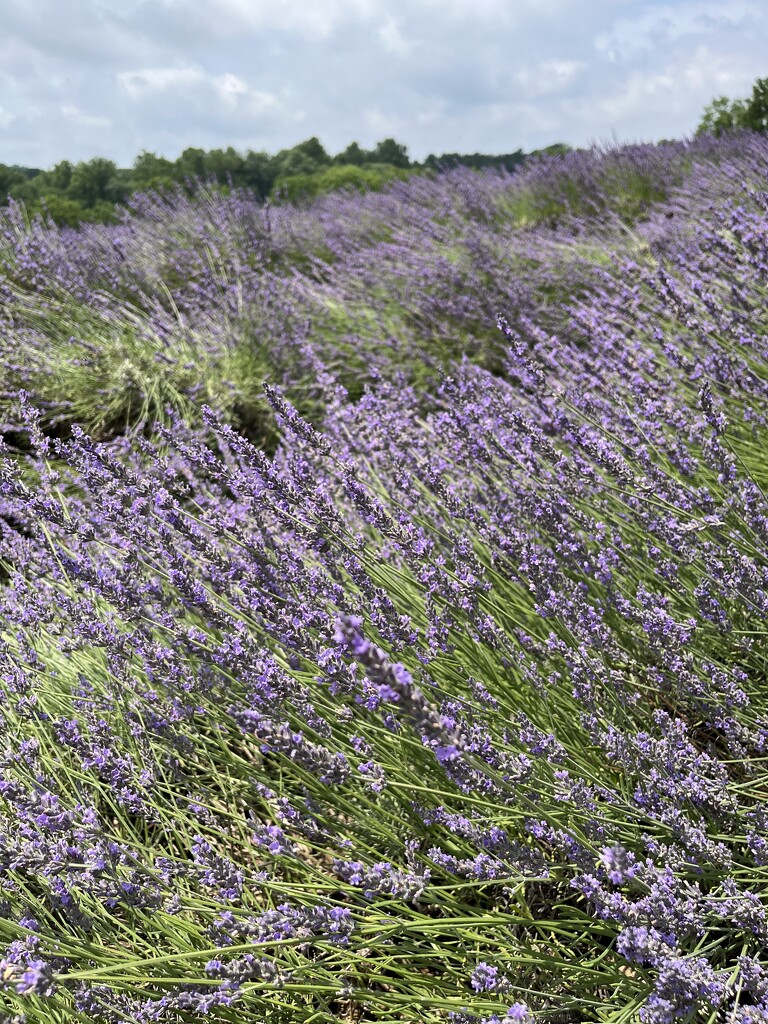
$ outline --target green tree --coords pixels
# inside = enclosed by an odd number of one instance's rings
[[[43,196],[40,205],[47,215],[57,224],[61,226],[77,227],[81,223],[87,220],[90,212],[82,203],[59,194],[51,193]]]
[[[221,184],[226,184],[230,178],[235,185],[239,184],[241,179],[243,166],[243,158],[232,146],[225,149],[214,149],[207,152],[205,159],[205,175],[213,177]]]
[[[177,179],[178,173],[177,163],[166,158],[147,151],[142,151],[134,162],[131,177],[132,188],[139,189],[156,188],[164,184],[168,184]]]
[[[283,149],[276,154],[271,163],[271,170],[273,174],[273,180],[295,175],[312,174],[331,164],[331,158],[317,138],[313,137],[289,149]]]
[[[12,196],[28,205],[30,209],[39,207],[40,200],[45,195],[64,195],[71,181],[72,169],[72,164],[66,160],[60,162],[49,170],[32,172],[24,168],[10,168],[15,172],[23,172],[23,179],[15,183],[9,191]],[[0,172],[0,180],[3,178]]]
[[[205,176],[206,170],[206,153],[202,148],[187,147],[176,161],[176,167],[181,179],[189,177],[196,178],[201,178]]]
[[[44,172],[46,176],[46,180],[45,184],[50,191],[63,195],[68,189],[71,183],[73,171],[73,166],[71,162],[67,160],[62,160],[53,167],[50,171]]]
[[[532,151],[529,155],[534,156],[544,155],[547,156],[564,156],[572,151],[572,147],[564,143],[554,143],[541,149]]]
[[[719,137],[728,132],[746,127],[747,103],[743,100],[731,100],[724,96],[712,100],[705,108],[695,134],[699,136],[709,134]]]
[[[87,208],[93,207],[99,202],[117,202],[124,198],[122,191],[115,180],[117,168],[114,162],[103,158],[95,158],[89,161],[78,163],[73,169],[71,181],[67,190],[68,197],[80,202]]]
[[[324,193],[341,189],[363,191],[378,191],[394,179],[402,179],[408,177],[408,172],[388,164],[380,164],[362,167],[355,165],[334,165],[311,174],[290,175],[276,181],[273,194],[283,199],[293,200],[308,199]]]
[[[4,203],[8,195],[14,193],[15,189],[26,181],[24,174],[16,167],[0,164],[0,203]]]
[[[372,160],[372,153],[361,148],[357,142],[351,142],[346,149],[334,157],[334,163],[347,166],[362,166]]]
[[[320,166],[326,166],[331,164],[331,158],[316,136],[311,138],[297,145],[294,149]]]
[[[407,149],[405,145],[398,143],[392,138],[387,138],[377,143],[373,153],[373,162],[385,164],[389,164],[392,166],[406,169],[410,167],[410,160],[408,156]]]
[[[272,168],[272,158],[265,152],[248,151],[243,160],[241,175],[243,186],[253,190],[262,198],[266,198],[271,190],[274,180],[274,174]]]
[[[744,118],[745,126],[755,131],[762,132],[768,131],[768,78],[756,79],[753,86],[752,95],[746,103]]]
[[[424,167],[430,170],[438,171],[446,167],[463,166],[478,170],[485,168],[500,168],[511,170],[525,162],[525,156],[520,149],[515,152],[510,154],[489,155],[477,153],[471,154],[445,153],[440,156],[433,154],[428,155],[424,162]]]

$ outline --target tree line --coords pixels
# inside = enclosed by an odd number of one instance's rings
[[[59,224],[74,226],[83,222],[109,222],[116,218],[116,209],[136,191],[155,190],[178,186],[187,187],[199,179],[215,182],[221,187],[248,188],[260,198],[311,196],[338,188],[378,189],[393,178],[462,165],[477,169],[489,167],[512,170],[532,156],[547,153],[566,152],[569,147],[559,144],[525,155],[521,150],[501,155],[447,153],[440,155],[430,154],[422,163],[410,159],[406,146],[389,137],[367,150],[354,141],[336,156],[328,153],[318,138],[314,137],[272,155],[262,151],[239,152],[232,147],[217,149],[186,148],[175,161],[144,150],[129,168],[120,168],[113,161],[100,157],[76,163],[64,159],[48,170],[0,164],[0,206],[11,200],[23,202],[30,215],[43,211]]]
[[[128,169],[102,157],[74,163],[64,159],[48,170],[0,163],[0,206],[11,200],[23,202],[30,215],[43,211],[59,224],[74,226],[83,222],[107,222],[115,220],[117,210],[135,191],[156,190],[177,186],[190,188],[193,181],[203,179],[223,187],[247,188],[260,198],[311,196],[338,188],[378,189],[393,178],[458,166],[514,170],[530,158],[544,154],[564,154],[570,147],[560,143],[525,154],[521,149],[503,155],[447,153],[430,155],[422,162],[411,160],[406,146],[392,138],[384,139],[368,150],[353,142],[336,155],[329,154],[316,136],[274,154],[252,150],[187,148],[174,160],[143,150]],[[723,96],[713,99],[703,112],[695,133],[719,135],[736,130],[768,131],[768,78],[756,79],[750,97],[733,99]]]
[[[708,134],[719,136],[732,131],[745,129],[763,133],[768,131],[768,78],[760,78],[755,81],[750,97],[733,99],[723,96],[713,99],[704,110],[696,131],[697,135]]]

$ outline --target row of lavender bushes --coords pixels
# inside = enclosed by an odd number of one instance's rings
[[[2,465],[2,761],[0,781],[0,996],[7,1022],[54,1022],[479,1022],[756,1024],[768,1018],[768,822],[765,622],[768,609],[767,399],[768,145],[748,135],[739,141],[577,157],[530,171],[526,207],[563,195],[555,226],[509,214],[525,182],[458,173],[364,199],[332,198],[308,208],[245,212],[243,197],[204,197],[198,206],[148,197],[124,225],[75,236],[9,217],[5,231],[9,449]],[[186,336],[198,379],[141,412],[162,414],[151,433],[130,417],[99,421],[106,438],[89,437],[45,384],[56,373],[54,347],[114,340],[130,314],[169,359]],[[215,387],[223,357],[252,315],[264,350],[276,346],[263,399],[280,443],[269,453],[238,432],[236,399]],[[622,166],[649,167],[669,184],[663,201],[625,217],[605,181]],[[332,301],[355,321],[348,338],[316,316],[304,324],[310,304]],[[570,180],[585,188],[594,209],[579,209]],[[91,391],[94,418],[113,397]],[[95,318],[87,339],[72,328]],[[417,370],[433,358],[429,382]]]
[[[689,227],[698,206],[740,174],[755,142],[743,139],[715,144],[707,138],[692,142],[575,153],[533,164],[518,175],[457,170],[434,179],[414,177],[379,194],[335,193],[309,205],[263,206],[245,192],[220,193],[205,186],[194,196],[136,195],[120,225],[59,229],[13,205],[0,222],[0,420],[19,387],[28,391],[41,411],[46,431],[65,435],[73,422],[99,438],[150,425],[171,407],[189,421],[208,403],[263,447],[276,442],[272,414],[260,388],[264,379],[282,387],[303,413],[320,423],[324,411],[307,345],[357,398],[367,384],[399,374],[428,395],[454,360],[465,356],[495,373],[503,372],[504,347],[492,320],[500,310],[518,325],[528,319],[550,333],[565,327],[564,305],[596,284],[600,271],[631,254],[640,259]]]

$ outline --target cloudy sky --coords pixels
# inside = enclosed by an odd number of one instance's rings
[[[677,137],[693,131],[703,107],[714,95],[747,96],[754,78],[768,76],[768,0],[210,0],[0,0],[0,162],[47,167],[59,160],[106,156],[126,167],[143,148],[174,158],[187,146],[279,150],[316,134],[332,153],[356,140],[366,147],[389,135],[406,144],[414,158],[447,151],[509,152],[563,141],[577,146],[613,138],[630,141]]]

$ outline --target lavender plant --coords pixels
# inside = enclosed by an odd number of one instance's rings
[[[49,437],[34,394],[17,397],[14,420],[27,437],[27,465],[6,452],[0,482],[2,745],[0,764],[0,1000],[8,1021],[423,1021],[429,1024],[752,1022],[768,1019],[765,655],[767,537],[765,268],[768,244],[764,143],[749,142],[735,189],[738,154],[722,150],[670,200],[686,227],[663,236],[648,222],[645,248],[616,248],[547,319],[529,306],[492,319],[499,365],[455,361],[425,404],[417,382],[377,363],[375,384],[352,396],[316,334],[297,348],[326,412],[322,424],[306,418],[274,384],[263,392],[283,441],[271,456],[233,429],[227,409],[208,406],[192,426],[171,410],[152,435],[97,440],[75,425],[67,437]],[[437,262],[440,282],[470,280],[483,259],[472,302],[497,300],[494,247],[452,220],[454,206],[428,230],[480,254],[471,273],[461,259]],[[434,187],[454,203],[474,195],[472,218],[493,233],[496,182],[458,175]],[[400,280],[399,307],[410,311],[406,274],[397,275],[399,249],[378,280]],[[458,303],[434,336],[483,310]],[[422,180],[369,199],[393,207],[399,190],[432,188]],[[354,232],[328,215],[317,237]],[[539,253],[567,244],[541,232]],[[437,294],[416,283],[421,310]]]

